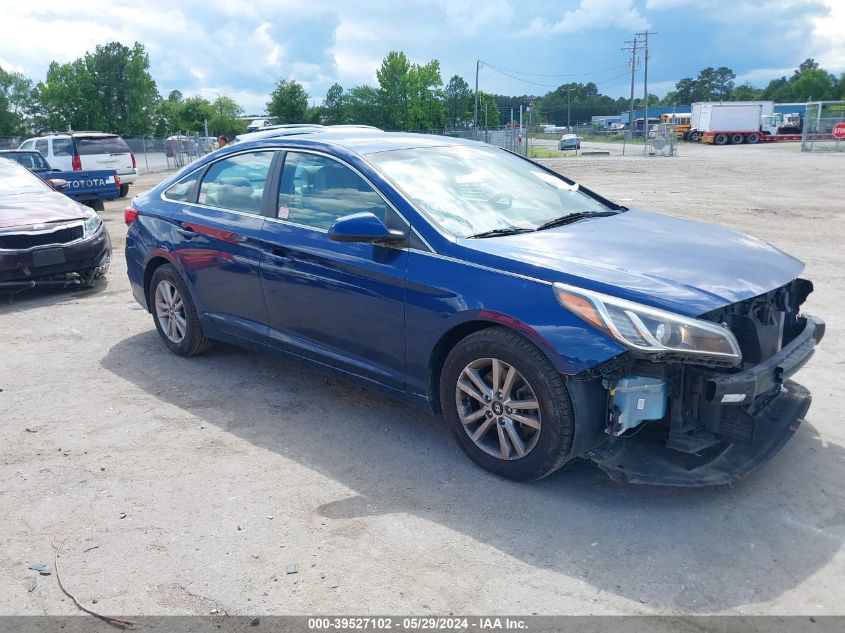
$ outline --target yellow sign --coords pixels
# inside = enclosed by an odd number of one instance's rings
[[[845,111],[845,104],[841,105],[831,105],[827,108],[831,111]]]

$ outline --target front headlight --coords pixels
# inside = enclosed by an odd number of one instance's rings
[[[84,237],[89,237],[95,234],[99,229],[102,224],[102,221],[96,213],[92,213],[91,216],[84,220],[83,227],[84,233]]]
[[[738,365],[742,358],[739,346],[732,332],[722,325],[677,314],[637,303],[555,282],[553,287],[558,302],[584,320],[610,335],[628,348],[647,355],[669,353],[675,355],[689,356],[691,360],[719,360]]]

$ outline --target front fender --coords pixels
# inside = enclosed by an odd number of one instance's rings
[[[626,351],[623,347],[558,304],[549,282],[505,273],[452,258],[425,253],[412,252],[408,261],[406,305],[406,326],[407,390],[432,398],[430,377],[432,354],[442,348],[442,341],[453,341],[455,332],[465,331],[469,323],[501,325],[521,333],[543,351],[557,370],[564,375],[579,374]]]

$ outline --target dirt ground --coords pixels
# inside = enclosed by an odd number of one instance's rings
[[[748,480],[720,489],[684,490],[616,485],[591,464],[578,464],[534,485],[500,480],[474,467],[454,444],[442,421],[301,366],[221,345],[203,358],[181,359],[166,352],[148,315],[133,301],[125,275],[123,202],[110,203],[104,215],[115,246],[115,261],[105,283],[92,291],[30,292],[2,300],[0,372],[0,614],[78,614],[56,583],[53,543],[62,544],[60,570],[63,583],[84,605],[109,614],[322,614],[326,613],[501,614],[765,613],[772,614],[842,614],[845,577],[845,434],[841,412],[845,381],[845,281],[843,180],[845,155],[799,154],[796,146],[683,147],[677,158],[583,157],[550,161],[561,170],[623,204],[729,225],[758,236],[803,259],[816,288],[805,309],[827,320],[827,338],[798,379],[814,393],[814,404],[795,438],[775,459]],[[52,571],[29,593],[30,563],[45,563]],[[150,175],[134,187],[136,193],[162,176]]]

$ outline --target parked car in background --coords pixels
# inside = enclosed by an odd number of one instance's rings
[[[272,125],[269,119],[255,119],[250,122],[247,127],[247,132],[255,132],[266,128],[267,127]]]
[[[63,171],[102,170],[114,170],[120,177],[121,182],[119,197],[127,197],[129,186],[137,180],[138,174],[136,159],[126,142],[118,135],[99,132],[72,132],[74,133],[51,134],[28,139],[21,144],[19,149],[39,151],[51,167]]]
[[[89,285],[108,270],[111,260],[111,242],[104,224],[95,211],[56,191],[67,187],[67,182],[59,179],[44,181],[19,164],[9,160],[0,160],[0,289],[43,286]]]
[[[12,160],[20,164],[41,177],[48,177],[53,172],[58,172],[61,170],[52,168],[44,158],[41,153],[35,150],[0,150],[0,158],[4,158]]]
[[[165,154],[169,158],[182,154],[193,157],[199,155],[196,139],[183,135],[173,135],[166,138],[164,142]]]
[[[127,272],[135,298],[150,313],[163,342],[175,355],[190,356],[207,351],[215,339],[300,359],[431,412],[442,412],[460,447],[479,465],[501,476],[523,481],[544,477],[576,457],[591,459],[615,479],[670,485],[730,484],[772,457],[793,436],[811,404],[808,391],[788,378],[807,362],[825,331],[824,323],[800,310],[813,285],[800,277],[804,264],[766,243],[729,229],[626,208],[524,157],[484,144],[441,136],[337,130],[241,142],[200,159],[134,200],[125,211]]]
[[[558,144],[558,148],[563,151],[568,150],[580,150],[580,140],[576,134],[569,133],[563,135],[560,140]]]

